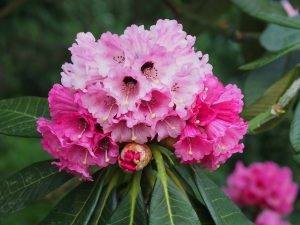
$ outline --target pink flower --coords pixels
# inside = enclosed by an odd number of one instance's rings
[[[288,0],[281,0],[281,4],[285,11],[289,17],[293,17],[299,15],[299,10],[294,8]]]
[[[195,139],[195,133],[201,134],[201,138],[197,138],[197,141],[205,145],[209,142],[211,147],[211,151],[206,151],[204,155],[202,155],[201,162],[203,166],[212,169],[216,169],[235,153],[242,153],[244,145],[239,143],[247,131],[247,124],[240,118],[239,114],[242,110],[243,104],[242,100],[243,96],[240,90],[234,85],[227,85],[225,88],[214,75],[207,75],[202,87],[203,89],[195,99],[190,108],[190,115],[188,121],[187,130],[194,130],[191,137],[183,133],[177,143],[190,143],[185,140]],[[181,154],[178,154],[178,147],[181,145],[174,145],[176,155],[181,158],[183,163],[194,163],[200,159],[194,158],[193,154],[187,155],[187,151],[180,151]]]
[[[227,181],[228,186],[225,190],[225,193],[236,203],[241,206],[246,206],[248,205],[257,206],[263,209],[266,208],[271,209],[282,215],[287,215],[292,211],[294,202],[296,198],[298,190],[298,185],[292,182],[292,174],[290,169],[286,167],[281,168],[273,162],[267,162],[263,163],[254,163],[247,168],[242,163],[238,163],[234,172],[229,177]]]
[[[155,133],[157,133],[157,140],[160,141],[164,139],[169,137],[176,138],[180,135],[186,124],[184,120],[183,120],[175,114],[173,115],[169,115],[157,121],[154,131],[153,130],[154,134],[153,136],[155,136]]]
[[[134,111],[138,108],[136,102],[143,98],[146,94],[150,87],[146,85],[147,83],[143,77],[138,75],[128,68],[123,68],[117,69],[110,73],[108,78],[104,80],[104,88],[117,102],[119,109],[119,115],[126,113],[129,111]]]
[[[68,63],[64,64],[62,68],[63,72],[61,73],[62,79],[62,84],[67,87],[74,89],[79,89],[84,90],[87,86],[95,81],[100,80],[104,77],[100,74],[99,67],[97,63],[97,54],[99,54],[95,50],[97,46],[97,43],[93,35],[89,32],[87,33],[79,33],[76,40],[77,42],[72,45],[69,49],[72,55],[72,64]]]
[[[55,158],[61,160],[55,163],[61,170],[64,169],[86,179],[91,180],[88,170],[91,165],[97,165],[103,167],[116,162],[119,153],[117,144],[113,142],[108,134],[103,134],[102,128],[96,124],[96,120],[82,107],[81,97],[81,93],[73,93],[68,88],[55,84],[49,94],[49,101],[50,111],[53,118],[51,122],[41,117],[38,121],[38,131],[43,135],[42,143],[43,147]]]
[[[187,34],[183,29],[181,24],[174,20],[160,20],[148,30],[143,26],[133,25],[125,29],[124,34],[118,35],[106,31],[97,41],[91,33],[79,33],[74,44],[69,49],[71,53],[71,63],[67,63],[62,66],[62,85],[55,84],[49,94],[49,103],[52,120],[39,119],[38,129],[43,136],[43,147],[58,160],[57,165],[61,168],[91,180],[88,170],[90,166],[95,165],[103,167],[116,163],[119,154],[117,145],[129,142],[134,142],[142,144],[152,141],[160,141],[166,138],[178,138],[175,154],[180,158],[182,163],[194,163],[201,160],[204,166],[214,169],[220,164],[225,162],[233,153],[242,152],[243,145],[238,143],[247,130],[247,126],[239,116],[243,105],[241,92],[236,86],[232,85],[223,86],[212,74],[212,67],[208,62],[208,56],[195,50],[194,46],[196,38]]]
[[[281,217],[281,215],[276,212],[275,212],[271,210],[264,210],[263,212],[259,214],[255,222],[256,225],[290,225],[290,223],[282,220]]]
[[[98,42],[97,49],[99,53],[99,57],[97,59],[97,64],[99,68],[100,73],[105,77],[107,77],[110,71],[116,67],[124,65],[125,61],[125,54],[123,48],[124,45],[122,40],[118,35],[110,33],[111,32],[107,32],[102,34]]]
[[[182,135],[181,135],[179,140],[174,144],[175,149],[175,153],[178,158],[181,158],[182,162],[197,161],[201,161],[204,157],[205,156],[212,153],[213,149],[212,150],[213,144],[213,143],[206,138],[206,134],[202,132],[196,127],[192,125],[187,124],[183,131]]]

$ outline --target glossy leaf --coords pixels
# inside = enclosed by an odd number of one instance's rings
[[[298,93],[300,89],[300,78],[297,78],[280,97],[276,103],[272,105],[269,109],[264,112],[259,114],[255,117],[249,121],[249,125],[248,132],[251,133],[257,133],[266,131],[271,129],[278,125],[290,109],[292,108]]]
[[[295,79],[297,75],[298,68],[296,67],[290,71],[285,75],[274,83],[267,89],[263,95],[252,104],[250,106],[246,107],[243,113],[242,114],[243,117],[248,121],[252,119],[258,115],[267,111],[270,111],[273,104],[277,103],[279,99],[288,88]]]
[[[290,28],[298,29],[299,31],[300,27],[300,21],[292,17],[284,16],[285,15],[272,14],[264,12],[261,12],[257,13],[256,17],[267,22],[276,24],[282,26]]]
[[[110,217],[115,209],[116,209],[117,205],[116,187],[118,183],[120,174],[119,173],[115,173],[112,177],[111,179],[110,176],[112,175],[108,174],[107,180],[109,180],[107,186],[101,195],[97,202],[97,204],[92,215],[88,224],[89,225],[99,225],[106,224],[110,218]],[[117,168],[111,168],[114,170]]]
[[[246,0],[231,0],[232,2],[238,6],[241,10],[250,15],[254,17],[257,17],[259,13],[268,13],[273,14],[280,15],[284,16],[285,14],[284,10],[283,10],[281,5],[278,3],[273,2],[268,0],[250,0],[252,1]]]
[[[300,29],[300,21],[294,18],[290,17],[287,16],[283,10],[281,5],[277,2],[273,2],[268,0],[232,0],[239,8],[245,12],[250,15],[266,22],[273,23],[278,25],[295,29]]]
[[[140,186],[141,173],[135,173],[130,188],[128,192],[122,200],[117,208],[114,212],[107,225],[142,225],[147,224],[146,216],[146,212],[144,204]]]
[[[263,47],[269,51],[278,51],[296,43],[300,42],[300,30],[297,30],[280,26],[278,25],[270,24],[264,31],[260,37],[260,42]],[[298,17],[297,19],[300,21]]]
[[[86,181],[84,182],[76,188],[72,190],[69,194],[61,200],[44,220],[39,224],[48,225],[56,224],[67,225],[86,225],[91,217],[94,210],[99,197],[103,190],[104,184],[107,179],[103,179],[103,175],[101,172],[94,176],[95,181],[93,182]]]
[[[155,146],[152,150],[155,158],[158,170],[158,173],[154,188],[152,195],[150,206],[149,224],[152,225],[162,224],[167,225],[181,225],[192,224],[199,225],[201,224],[198,217],[189,200],[184,193],[180,191],[180,190],[167,175],[166,172],[163,159],[161,154]]]
[[[297,153],[300,153],[300,103],[299,101],[295,111],[293,120],[291,124],[290,133],[290,140],[292,145],[294,149]]]
[[[59,172],[56,167],[50,164],[50,161],[43,161],[31,165],[14,174],[6,180],[2,180],[0,186],[0,215],[14,212],[23,208],[28,204],[44,196],[50,192],[54,190],[69,180],[72,176],[63,172]]]
[[[21,97],[17,98],[0,100],[0,133],[2,134],[15,136],[34,137],[40,137],[36,130],[36,126],[37,126],[36,122],[39,117],[49,117],[48,103],[47,100],[48,99],[36,97]]]
[[[284,55],[300,48],[300,42],[298,42],[294,44],[277,52],[271,53],[259,59],[252,62],[239,67],[239,69],[244,70],[251,70],[259,68],[279,58]]]
[[[240,224],[247,225],[255,225],[252,223],[248,219],[241,211],[222,191],[219,187],[204,174],[204,171],[198,168],[194,167],[195,171],[195,180],[198,188],[202,196],[211,215],[216,225],[242,225]]]

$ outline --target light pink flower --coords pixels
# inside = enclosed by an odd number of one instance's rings
[[[146,82],[144,77],[138,75],[128,68],[123,68],[117,69],[110,73],[109,77],[103,81],[104,85],[104,89],[115,99],[116,99],[119,110],[118,115],[123,114],[129,111],[135,111],[137,108],[137,102],[145,97],[146,93],[149,91],[149,87]]]
[[[127,126],[126,120],[122,120],[117,123],[111,124],[113,125],[104,126],[103,129],[106,133],[111,133],[111,135],[112,139],[116,142],[122,143],[127,142],[135,142],[141,144],[146,143],[150,137],[150,140],[152,136],[151,133],[151,127],[148,125],[144,123],[139,123],[131,126]]]
[[[293,17],[299,15],[299,10],[294,8],[288,0],[281,0],[281,4],[285,11],[289,17]]]
[[[241,206],[257,206],[263,209],[268,208],[273,210],[282,215],[288,214],[292,211],[294,202],[296,198],[298,190],[298,185],[292,182],[292,174],[290,169],[286,167],[281,168],[273,162],[267,162],[263,163],[254,163],[247,168],[242,163],[238,163],[234,172],[229,177],[227,181],[228,186],[225,190],[225,193],[236,203]]]
[[[175,114],[173,115],[169,115],[161,119],[156,123],[154,131],[151,132],[155,133],[153,135],[154,137],[157,132],[157,140],[160,141],[164,139],[169,137],[176,138],[180,135],[185,126],[185,121]]]
[[[72,64],[67,63],[62,66],[63,72],[61,73],[62,79],[62,84],[67,87],[74,89],[79,89],[83,90],[90,84],[94,82],[103,78],[103,76],[100,72],[99,67],[97,63],[97,51],[94,50],[97,48],[97,43],[93,35],[89,32],[87,33],[79,33],[76,40],[77,42],[72,45],[69,49],[72,55]]]
[[[276,212],[275,212],[271,210],[264,210],[263,212],[259,214],[255,222],[256,225],[290,225],[290,223],[286,221],[282,220],[281,215]]]

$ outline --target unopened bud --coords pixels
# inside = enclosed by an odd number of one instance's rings
[[[150,148],[147,145],[134,143],[130,143],[125,145],[125,146],[122,150],[120,155],[118,159],[119,166],[125,170],[132,172],[138,171],[141,170],[150,162],[152,155]]]

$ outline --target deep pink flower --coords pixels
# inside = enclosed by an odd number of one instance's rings
[[[188,122],[188,131],[192,127],[195,132],[201,134],[201,138],[197,138],[197,141],[202,144],[206,145],[207,142],[211,143],[211,152],[207,151],[201,158],[201,162],[203,166],[212,169],[216,169],[235,153],[242,153],[244,145],[239,143],[247,131],[247,124],[240,118],[239,114],[242,110],[243,104],[242,100],[243,96],[240,90],[234,85],[227,85],[225,88],[214,75],[207,75],[202,86],[202,90],[191,105]],[[182,153],[176,155],[181,158],[183,163],[194,163],[198,161],[200,162],[200,159],[193,158],[193,155],[187,156],[187,151],[179,151]],[[190,140],[190,137],[183,133],[178,141],[180,144],[184,140]],[[178,152],[178,148],[180,145],[175,144],[175,153]],[[196,139],[193,135],[192,139]]]
[[[174,144],[175,149],[175,153],[178,158],[181,158],[182,162],[197,161],[201,161],[204,157],[205,156],[212,153],[213,149],[213,143],[207,139],[206,134],[202,132],[196,127],[192,125],[188,124],[187,124],[182,133],[179,140]]]
[[[153,126],[155,125],[156,121],[161,119],[167,115],[172,108],[169,107],[170,99],[170,98],[167,94],[157,90],[154,90],[146,96],[138,103],[138,107],[136,111],[134,112],[133,113],[133,119],[139,121],[144,121],[149,124]]]
[[[286,221],[282,220],[281,215],[276,212],[275,212],[271,210],[264,210],[263,212],[259,214],[255,222],[256,225],[290,225],[290,223]]]
[[[50,111],[53,118],[51,122],[41,117],[38,121],[38,131],[43,135],[42,143],[43,147],[53,156],[60,161],[54,163],[61,169],[65,169],[71,172],[89,180],[91,179],[88,170],[91,165],[97,165],[103,167],[116,162],[118,155],[118,147],[108,134],[103,134],[102,128],[96,123],[96,121],[89,112],[82,107],[81,97],[82,93],[74,93],[67,88],[60,85],[56,84],[49,93],[49,101]]]
[[[288,214],[292,211],[294,202],[296,198],[298,190],[298,185],[292,182],[292,174],[290,169],[286,167],[281,168],[273,162],[266,162],[264,163],[254,163],[247,168],[242,163],[238,163],[234,172],[229,177],[227,181],[228,186],[225,190],[225,193],[236,203],[241,206],[253,205],[261,207],[262,209],[267,208],[271,209],[282,215]]]

